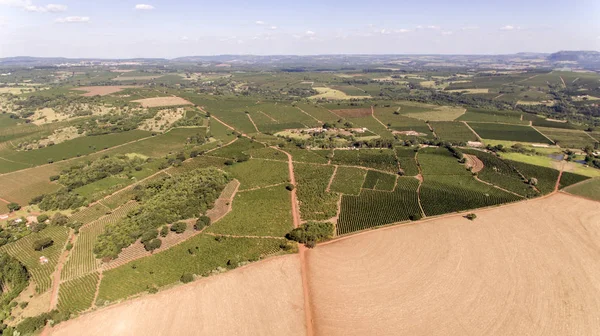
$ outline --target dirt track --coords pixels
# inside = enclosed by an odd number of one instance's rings
[[[308,252],[309,280],[316,335],[592,335],[600,335],[600,285],[600,203],[584,200],[559,193],[545,198],[494,209],[475,211],[479,218],[472,222],[458,216],[454,216],[360,234],[319,246]]]
[[[141,335],[305,335],[302,287],[300,273],[299,258],[296,254],[273,258],[186,285],[180,286],[163,292],[113,306],[59,325],[52,331],[51,335],[70,336]]]

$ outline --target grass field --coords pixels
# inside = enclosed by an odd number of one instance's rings
[[[503,124],[483,123],[469,122],[469,124],[481,138],[486,139],[506,140],[510,141],[523,142],[536,143],[551,144],[551,142],[541,134],[534,129],[528,126],[510,125]]]
[[[404,172],[404,175],[409,176],[416,176],[419,172],[415,159],[415,155],[416,153],[414,149],[410,148],[398,147],[394,148],[399,163],[401,168]]]
[[[284,185],[237,193],[232,204],[232,211],[215,224],[210,226],[207,232],[222,234],[237,235],[268,236],[273,236],[282,237],[292,229],[291,206],[289,196],[289,192]]]
[[[522,120],[522,114],[517,112],[511,111],[501,111],[478,109],[468,108],[465,114],[461,116],[456,120],[461,121],[484,122],[503,123],[516,124],[527,125],[529,122],[526,120]]]
[[[395,175],[369,170],[364,181],[362,188],[383,191],[393,191],[396,183],[397,176]]]
[[[77,313],[86,310],[92,306],[97,284],[99,280],[99,276],[96,272],[81,277],[79,278],[64,282],[60,285],[58,301],[58,310],[66,312]]]
[[[17,241],[0,247],[0,251],[6,252],[19,260],[27,269],[36,285],[36,292],[43,293],[49,289],[52,281],[51,276],[57,264],[60,255],[64,247],[68,234],[68,229],[61,226],[51,226],[37,233],[32,233]],[[53,245],[41,251],[35,251],[32,246],[36,240],[47,237],[51,238],[54,242]],[[49,260],[46,264],[41,264],[38,259],[43,256]]]
[[[237,267],[240,263],[257,260],[264,256],[280,252],[281,239],[230,238],[224,237],[218,239],[209,235],[200,234],[170,249],[116,268],[105,272],[101,281],[98,301],[115,301],[124,299],[129,296],[141,293],[153,288],[160,287],[178,282],[184,273],[191,273],[200,276],[209,276],[216,268],[229,269]]]

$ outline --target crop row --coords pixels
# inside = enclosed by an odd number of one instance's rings
[[[368,171],[362,187],[365,189],[370,189],[384,191],[393,191],[396,183],[396,175],[389,174],[376,171]]]
[[[99,274],[95,272],[75,279],[64,282],[59,286],[58,309],[63,312],[78,313],[86,310],[92,306],[97,285],[99,278]]]
[[[392,192],[387,192],[368,190],[363,190],[359,196],[352,196],[346,195],[342,196],[341,211],[337,226],[337,234],[343,234],[391,223],[421,218],[421,213],[418,202],[418,196],[416,191],[419,183],[417,179],[407,177],[405,178],[399,178],[397,188]]]
[[[326,190],[334,170],[334,166],[325,166],[308,164],[296,163],[294,167],[297,185],[297,194],[299,202],[302,219],[307,220],[326,220],[336,215],[336,205],[338,198],[335,194],[326,192]]]
[[[61,274],[61,279],[66,280],[73,279],[92,272],[98,269],[99,265],[99,261],[94,256],[93,250],[96,239],[104,230],[107,224],[116,222],[125,217],[129,212],[137,207],[137,203],[133,201],[124,205],[108,215],[98,219],[90,223],[81,229],[73,248]]]
[[[335,150],[332,160],[333,164],[350,165],[361,166],[386,171],[393,173],[398,172],[397,160],[393,150],[389,149],[363,149],[359,150]]]
[[[25,265],[33,280],[37,284],[36,291],[42,293],[49,289],[51,285],[51,275],[54,271],[57,263],[66,241],[68,234],[68,229],[62,226],[51,226],[39,232],[30,234],[16,242],[10,243],[0,247],[0,251],[4,251],[16,258]],[[42,238],[52,238],[53,245],[40,251],[35,251],[32,244],[37,240]],[[46,263],[41,262],[40,257],[44,257],[48,259]]]

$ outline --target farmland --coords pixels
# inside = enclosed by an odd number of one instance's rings
[[[395,252],[378,252],[375,259],[388,257],[400,266],[439,252],[426,244],[450,244],[449,255],[458,258],[453,246],[476,249],[474,253],[496,253],[500,246],[493,242],[491,251],[480,252],[478,239],[505,238],[504,230],[531,234],[536,229],[527,225],[539,209],[524,209],[520,225],[501,222],[494,232],[485,213],[537,204],[552,213],[558,210],[544,202],[548,198],[575,204],[566,192],[597,200],[600,161],[594,147],[598,137],[597,102],[589,97],[600,97],[595,73],[551,71],[536,61],[535,70],[519,65],[519,70],[499,70],[509,56],[503,55],[490,64],[488,56],[449,60],[437,55],[401,57],[380,55],[376,63],[370,56],[323,55],[323,59],[297,64],[285,55],[261,65],[263,57],[186,61],[117,65],[67,66],[63,69],[19,67],[3,73],[0,84],[4,89],[31,88],[16,95],[0,93],[0,249],[18,258],[30,273],[30,290],[10,304],[12,317],[0,320],[0,332],[23,323],[25,317],[47,312],[78,321],[56,324],[49,332],[68,335],[81,325],[91,326],[84,333],[101,334],[121,327],[141,333],[168,333],[176,327],[156,326],[168,316],[205,334],[238,333],[264,329],[266,334],[324,334],[348,332],[347,327],[329,327],[320,313],[328,303],[305,288],[322,264],[312,256],[349,239],[400,226],[419,243],[400,236],[389,246],[403,255],[399,262]],[[104,329],[89,324],[105,315],[115,319],[115,310],[129,315],[118,327],[106,322]],[[417,334],[400,308],[393,317],[386,311],[377,314],[403,323],[395,329]],[[417,268],[398,269],[392,282],[403,289],[402,280],[424,270]],[[334,269],[353,262],[350,251],[329,266]],[[448,229],[428,224],[451,219],[461,220]],[[388,290],[403,295],[408,308],[413,297],[395,287]],[[372,287],[388,288],[375,282],[384,273],[374,269]],[[581,217],[593,216],[594,206],[587,202]],[[278,296],[260,291],[267,283],[277,289]],[[260,325],[255,329],[241,328],[231,315],[249,325]],[[281,311],[278,321],[267,321],[262,317]],[[451,327],[438,313],[438,328]],[[380,322],[370,333],[387,328],[388,321]],[[471,327],[463,332],[479,334],[488,332]],[[271,275],[252,271],[266,265]],[[244,313],[237,304],[259,310]],[[529,240],[553,239],[540,234]],[[438,243],[441,235],[455,240]],[[163,304],[180,313],[159,309]],[[147,302],[153,306],[134,312]],[[448,266],[435,255],[437,265]],[[346,278],[337,283],[346,290]],[[174,304],[169,295],[182,298]],[[221,285],[230,280],[232,288]]]

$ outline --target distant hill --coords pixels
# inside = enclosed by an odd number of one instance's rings
[[[548,56],[547,60],[554,63],[561,62],[577,62],[581,66],[585,67],[600,68],[600,52],[596,51],[559,51]]]

